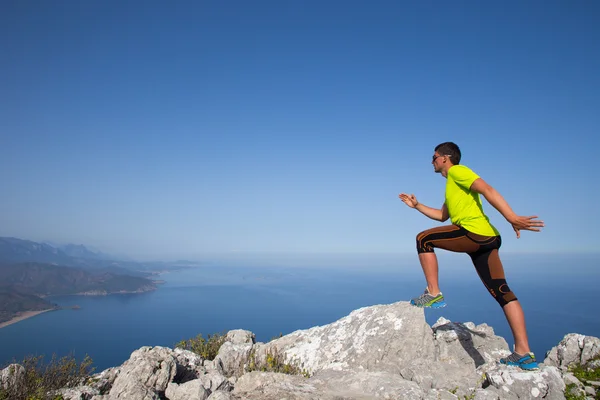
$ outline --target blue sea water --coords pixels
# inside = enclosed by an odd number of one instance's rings
[[[258,341],[267,341],[276,336],[297,330],[330,323],[361,307],[407,300],[419,294],[426,284],[415,256],[395,259],[384,263],[355,262],[346,268],[340,261],[334,266],[312,262],[310,266],[289,263],[261,265],[255,262],[248,266],[239,261],[233,264],[211,263],[202,267],[165,274],[160,277],[165,281],[156,291],[137,295],[83,296],[54,297],[50,300],[65,308],[43,314],[0,329],[0,366],[29,355],[61,356],[72,354],[81,359],[86,354],[91,356],[97,371],[122,364],[134,350],[142,346],[173,346],[176,342],[202,334],[220,333],[232,329],[246,329],[255,333]],[[600,317],[597,311],[595,286],[600,280],[600,256],[596,255],[504,255],[503,260],[509,284],[520,300],[525,310],[531,346],[540,359],[568,333],[574,332],[600,337]],[[481,284],[467,256],[451,254],[440,255],[440,283],[449,306],[440,310],[425,309],[427,323],[433,324],[440,316],[459,322],[487,323],[512,346],[512,337],[502,311]],[[76,311],[68,308],[75,305],[80,306]]]

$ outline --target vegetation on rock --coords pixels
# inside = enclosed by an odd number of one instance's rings
[[[178,342],[175,347],[191,351],[199,355],[206,360],[212,360],[216,357],[221,346],[226,340],[226,333],[218,333],[213,335],[209,334],[206,339],[200,333],[194,338]]]
[[[25,372],[22,382],[18,385],[11,386],[7,388],[0,388],[0,400],[61,400],[62,396],[56,393],[58,389],[75,387],[84,383],[89,379],[94,370],[92,366],[92,359],[87,356],[79,363],[73,356],[67,356],[59,358],[54,355],[49,362],[44,363],[44,356],[32,356],[26,357],[20,364],[25,368]]]
[[[247,372],[257,371],[282,373],[292,375],[301,375],[307,378],[311,376],[309,371],[300,367],[295,363],[290,363],[285,361],[285,356],[283,353],[279,353],[277,349],[273,348],[272,350],[267,350],[264,361],[257,361],[256,354],[254,348],[250,354],[248,365],[246,369]]]
[[[593,358],[584,364],[574,364],[569,367],[569,371],[581,382],[585,385],[591,382],[600,382],[600,355]],[[567,400],[584,400],[588,398],[584,391],[575,384],[571,383],[567,385],[564,393]],[[600,390],[596,390],[596,393],[594,397],[595,400],[600,400]]]

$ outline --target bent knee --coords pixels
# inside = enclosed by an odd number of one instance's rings
[[[510,302],[517,300],[516,295],[512,292],[504,279],[498,279],[493,281],[492,285],[488,287],[490,293],[502,308]]]
[[[428,240],[428,231],[423,231],[416,235],[416,245],[417,251],[420,255],[420,253],[433,252],[434,250],[430,240]]]

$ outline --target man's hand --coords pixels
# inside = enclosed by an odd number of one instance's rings
[[[509,221],[517,235],[517,238],[520,238],[520,230],[527,230],[532,231],[539,232],[544,225],[543,221],[540,221],[537,216],[516,216]]]
[[[411,208],[415,208],[419,203],[413,193],[409,195],[407,194],[402,193],[398,195],[400,196],[399,197],[405,204]]]

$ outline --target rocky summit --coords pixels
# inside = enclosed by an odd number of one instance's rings
[[[569,366],[595,359],[600,353],[600,338],[570,333],[549,352],[537,371],[525,371],[497,363],[499,358],[510,354],[508,343],[486,324],[458,323],[441,318],[432,326],[426,323],[423,309],[413,307],[406,301],[388,305],[376,305],[355,310],[347,316],[330,324],[294,332],[266,343],[256,342],[253,332],[242,330],[229,331],[214,360],[209,361],[190,351],[163,347],[143,347],[133,352],[125,364],[97,373],[82,386],[59,391],[63,399],[110,400],[124,399],[213,400],[280,400],[421,399],[425,400],[468,399],[565,399],[565,385],[575,383],[590,399],[595,397],[594,387],[578,381],[570,371]],[[22,366],[12,365],[0,372],[1,386],[18,385],[23,373]],[[276,364],[287,373],[263,372]]]

